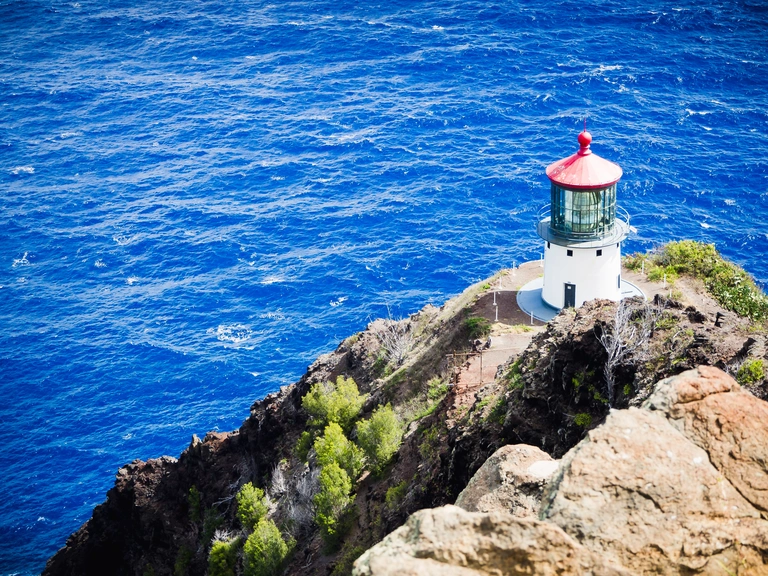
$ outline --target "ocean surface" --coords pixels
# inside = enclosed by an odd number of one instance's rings
[[[768,281],[768,7],[764,0],[734,2],[466,0],[361,2],[306,0],[280,2],[0,0],[0,574],[35,574],[104,498],[120,466],[134,459],[180,454],[194,434],[238,428],[253,401],[299,378],[313,359],[379,316],[401,316],[443,301],[499,268],[540,257],[534,216],[550,195],[545,166],[578,150],[576,138],[586,116],[595,152],[623,166],[618,202],[631,213],[637,232],[625,244],[625,252],[644,250],[671,239],[691,238],[711,242],[765,285]]]

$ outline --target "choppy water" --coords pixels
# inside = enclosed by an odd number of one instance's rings
[[[237,428],[253,400],[297,379],[313,358],[391,307],[396,315],[413,312],[428,302],[438,303],[499,268],[539,256],[532,218],[549,196],[544,166],[575,151],[582,118],[587,115],[595,152],[623,165],[618,201],[633,214],[639,233],[625,246],[629,251],[684,237],[716,242],[722,251],[767,283],[768,105],[768,10],[764,2],[560,1],[364,2],[300,1],[273,3],[0,0],[0,469],[0,574],[33,574],[102,501],[118,467],[131,459],[180,453],[194,433]]]

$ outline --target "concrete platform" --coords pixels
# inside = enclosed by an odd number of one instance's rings
[[[527,314],[533,316],[533,318],[542,322],[547,322],[556,316],[560,310],[551,306],[542,300],[541,294],[543,285],[543,276],[532,280],[519,289],[517,293],[517,303],[519,308]],[[621,293],[622,299],[637,296],[641,296],[645,299],[646,298],[642,290],[632,283],[622,279],[621,284]]]

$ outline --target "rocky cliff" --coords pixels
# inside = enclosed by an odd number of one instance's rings
[[[625,306],[626,323],[617,325],[617,304],[601,300],[563,313],[547,325],[531,331],[512,316],[490,327],[490,298],[509,276],[502,273],[467,290],[440,308],[429,306],[401,322],[379,321],[341,343],[335,351],[318,359],[298,382],[255,403],[240,429],[226,434],[212,433],[193,441],[179,457],[134,462],[120,469],[106,500],[47,564],[44,575],[205,575],[213,534],[241,530],[236,517],[235,494],[248,481],[265,489],[271,498],[269,515],[296,540],[285,574],[347,574],[360,554],[403,525],[413,512],[454,503],[489,456],[507,444],[530,444],[541,453],[514,456],[521,462],[542,462],[537,473],[513,481],[487,475],[472,482],[489,487],[490,495],[461,496],[467,507],[481,511],[498,501],[518,516],[533,515],[539,505],[531,502],[545,486],[548,458],[561,458],[578,444],[584,458],[590,452],[581,442],[589,432],[589,442],[597,443],[606,417],[610,424],[632,414],[634,430],[643,428],[643,417],[665,422],[667,433],[683,437],[687,416],[659,401],[654,382],[698,365],[712,365],[736,373],[742,364],[765,357],[765,338],[734,314],[710,306],[701,309],[660,297],[651,304],[634,301]],[[355,483],[351,519],[335,548],[324,545],[313,523],[296,521],[302,509],[309,515],[316,464],[303,462],[294,449],[309,420],[301,401],[312,385],[341,376],[352,377],[366,396],[362,417],[388,402],[407,427],[401,446],[385,470],[376,476],[366,473]],[[524,541],[542,540],[560,543],[564,557],[579,559],[573,566],[593,565],[597,554],[610,552],[616,566],[602,569],[605,573],[621,573],[626,550],[591,543],[586,523],[572,533],[554,519],[560,515],[571,517],[574,513],[548,492],[547,523],[529,517],[515,527]],[[485,378],[481,359],[479,380],[470,378],[488,328],[492,339],[521,338],[531,341],[524,351],[499,349],[504,358],[494,376]],[[728,477],[739,499],[739,514],[727,516],[745,524],[763,522],[748,509],[764,510],[743,494],[747,489]],[[510,518],[495,516],[471,521],[492,533],[495,525],[512,526]],[[727,454],[726,447],[697,446],[697,454],[709,462],[711,453]],[[606,350],[612,335],[624,349],[613,359]],[[387,337],[394,334],[402,340],[402,353],[394,354]],[[599,479],[610,492],[619,490],[620,478]],[[764,394],[764,380],[750,380],[751,390],[758,395]],[[557,484],[565,495],[570,476],[559,473]],[[659,410],[632,408],[653,401]],[[662,511],[657,520],[667,522],[674,513]],[[631,494],[656,508],[639,490]],[[642,338],[641,347],[625,346],[634,338]],[[621,329],[643,326],[641,331],[622,333]],[[502,557],[519,557],[511,547]],[[755,541],[750,551],[765,550]],[[432,558],[444,570],[444,559]],[[630,552],[641,544],[626,544]]]

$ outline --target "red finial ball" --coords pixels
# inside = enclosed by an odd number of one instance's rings
[[[578,139],[579,144],[583,148],[588,148],[592,140],[592,135],[585,130],[579,134]]]

